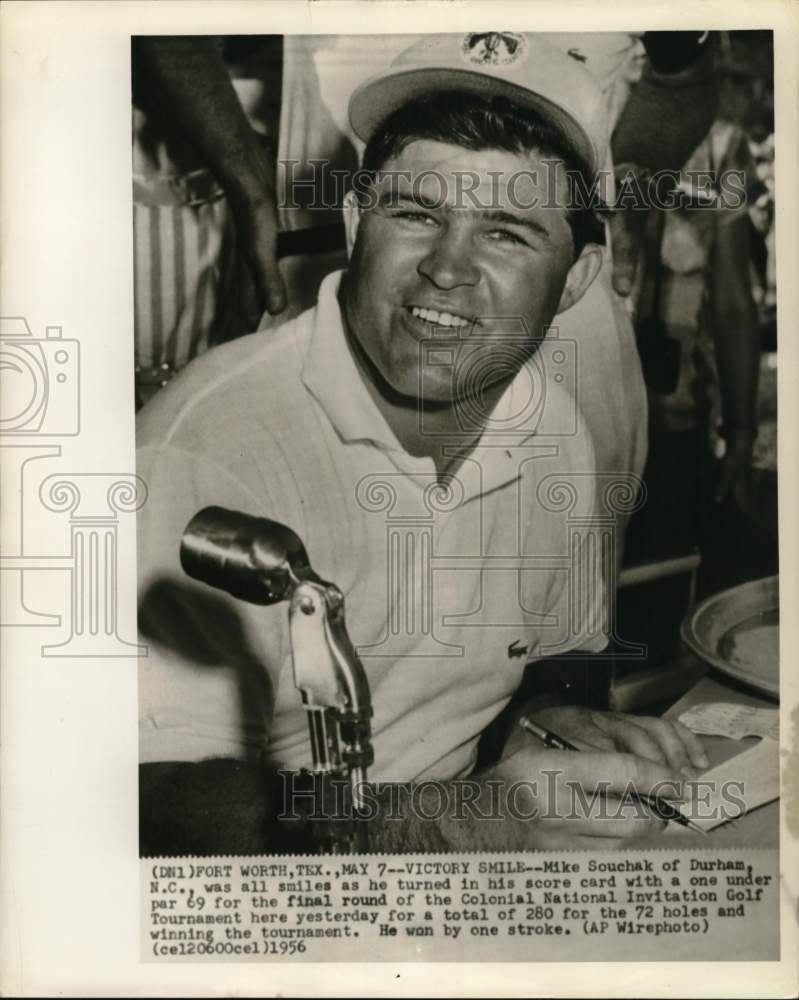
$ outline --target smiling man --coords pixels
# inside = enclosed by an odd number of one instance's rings
[[[599,247],[585,241],[585,230],[601,231],[590,208],[568,212],[569,186],[564,167],[587,174],[557,129],[544,120],[526,115],[509,101],[461,91],[427,94],[392,112],[367,145],[362,166],[374,183],[367,196],[347,195],[345,212],[351,260],[340,294],[347,332],[372,397],[405,448],[415,454],[430,452],[441,472],[453,466],[441,459],[455,438],[462,438],[464,405],[473,409],[476,384],[487,420],[505,389],[536,351],[554,315],[577,302],[602,266]],[[426,365],[420,346],[435,339],[441,351],[450,350],[451,364]],[[478,421],[472,429],[476,441],[485,429]]]
[[[255,608],[187,580],[178,559],[182,530],[197,511],[212,504],[286,523],[302,538],[315,570],[346,595],[348,630],[366,669],[373,702],[374,781],[408,787],[434,780],[441,795],[463,780],[481,809],[424,818],[412,811],[373,823],[372,850],[407,850],[542,846],[640,834],[651,818],[565,815],[548,774],[555,770],[584,794],[675,782],[704,762],[698,741],[678,724],[540,705],[534,717],[592,753],[568,754],[544,748],[519,729],[499,765],[475,775],[478,737],[514,695],[526,662],[574,650],[600,651],[605,645],[603,577],[593,553],[592,519],[596,512],[593,447],[568,385],[571,345],[543,337],[554,316],[580,299],[600,268],[593,209],[569,202],[568,170],[589,184],[601,161],[605,129],[592,79],[570,58],[532,35],[491,34],[425,38],[354,94],[350,108],[353,127],[366,143],[363,180],[345,203],[350,268],[324,279],[317,306],[272,334],[248,336],[194,362],[140,413],[138,466],[151,494],[140,517],[140,624],[149,655],[140,662],[141,846],[143,853],[241,853],[276,849],[264,831],[267,812],[260,767],[296,770],[311,765],[306,711],[293,684],[286,607]]]

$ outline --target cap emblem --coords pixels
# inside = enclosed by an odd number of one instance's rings
[[[518,62],[526,52],[527,42],[523,35],[509,32],[488,32],[484,33],[471,33],[465,36],[461,51],[465,61],[484,66],[507,66]]]

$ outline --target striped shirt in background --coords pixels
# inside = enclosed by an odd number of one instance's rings
[[[197,355],[235,334],[229,329],[230,319],[221,305],[235,294],[237,282],[237,259],[234,232],[225,200],[208,173],[202,172],[183,179],[183,192],[160,179],[150,186],[137,179],[134,183],[134,219],[135,354],[138,403],[142,404],[151,393]]]
[[[140,108],[133,108],[133,206],[137,407],[141,405],[179,370],[210,347],[254,330],[258,318],[244,313],[241,300],[250,295],[249,278],[223,190],[195,152],[176,134],[167,135]],[[320,196],[308,192],[308,183],[321,182],[310,162],[328,160],[331,168],[352,171],[358,166],[354,146],[330,112],[323,98],[314,55],[343,40],[335,36],[299,36],[283,40],[282,70],[277,62],[274,38],[266,37],[230,62],[231,81],[251,126],[275,155],[273,135],[279,137],[280,157],[297,162],[292,178],[306,205]],[[267,325],[279,325],[313,304],[322,278],[345,264],[343,252],[327,248],[329,236],[309,252],[282,260],[281,265],[290,307],[277,317],[267,317]],[[323,193],[329,208],[286,207],[292,196],[278,198],[280,231],[312,230],[341,223],[340,196],[325,188]],[[347,84],[341,84],[343,108],[354,85],[376,68],[367,60],[362,68],[350,39],[345,54]],[[272,107],[272,91],[282,94],[281,107]],[[401,39],[384,54],[387,62],[394,55]],[[358,48],[376,51],[367,38]]]

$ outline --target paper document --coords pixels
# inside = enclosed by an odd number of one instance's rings
[[[767,737],[773,740],[779,740],[779,710],[775,708],[757,708],[750,706],[724,702],[713,702],[694,706],[680,715],[679,721],[697,734],[725,736],[737,740],[750,736]]]
[[[757,744],[740,754],[703,772],[696,781],[696,794],[693,801],[681,806],[681,811],[695,823],[706,830],[711,830],[779,797],[779,743],[768,738],[763,738]]]

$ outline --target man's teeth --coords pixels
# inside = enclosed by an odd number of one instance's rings
[[[439,312],[433,309],[422,308],[414,306],[411,311],[413,315],[433,325],[451,327],[461,327],[469,325],[471,321],[466,318],[447,312]]]

